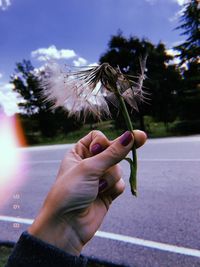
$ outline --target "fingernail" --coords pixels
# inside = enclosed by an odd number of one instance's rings
[[[99,192],[103,191],[108,185],[106,180],[102,179],[101,181],[100,179],[99,186]]]
[[[103,147],[98,143],[97,143],[93,145],[91,149],[92,154],[95,155],[101,153],[103,151]]]
[[[124,146],[126,146],[132,141],[133,137],[131,132],[130,131],[126,131],[120,138],[120,143]]]

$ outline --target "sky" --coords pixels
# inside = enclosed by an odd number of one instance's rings
[[[180,16],[183,5],[187,0],[59,0],[55,1],[47,0],[0,0],[0,104],[7,114],[13,114],[17,109],[17,95],[12,93],[12,85],[8,83],[10,75],[14,73],[16,62],[20,62],[24,59],[30,59],[34,67],[39,67],[43,65],[46,59],[61,60],[67,64],[78,66],[98,63],[99,58],[107,49],[111,36],[117,34],[118,30],[122,30],[124,37],[135,36],[142,38],[146,38],[155,44],[163,42],[169,50],[175,45],[181,42],[183,38],[175,28],[178,24],[178,20]]]

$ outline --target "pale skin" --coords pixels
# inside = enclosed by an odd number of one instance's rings
[[[120,167],[118,163],[128,154],[134,144],[137,148],[143,145],[146,140],[146,134],[136,129],[133,133],[129,132],[113,141],[109,141],[105,135],[99,131],[93,131],[79,141],[70,152],[66,154],[62,162],[55,182],[50,190],[42,207],[38,215],[28,230],[30,234],[71,254],[79,256],[83,247],[94,235],[100,226],[113,200],[123,193],[125,186]]]

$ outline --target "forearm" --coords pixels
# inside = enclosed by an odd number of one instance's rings
[[[71,216],[69,212],[65,219],[65,220],[54,214],[52,216],[50,209],[48,210],[43,207],[31,226],[28,229],[28,233],[35,237],[64,251],[69,254],[76,256],[79,256],[83,247],[83,244],[74,230],[71,221]]]

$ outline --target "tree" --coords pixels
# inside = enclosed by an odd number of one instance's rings
[[[184,7],[183,13],[180,19],[180,23],[182,24],[175,29],[180,29],[184,31],[180,34],[182,35],[186,35],[187,37],[186,41],[179,45],[174,48],[180,52],[179,56],[181,60],[181,64],[185,63],[186,62],[198,62],[200,58],[200,4],[199,0],[190,0]]]
[[[200,2],[197,0],[191,0],[184,6],[184,10],[182,15],[180,19],[180,25],[175,29],[179,29],[183,30],[182,35],[187,36],[186,40],[180,45],[174,48],[180,52],[179,56],[181,60],[180,66],[185,65],[185,68],[183,68],[183,82],[182,91],[180,92],[181,104],[180,115],[181,119],[196,120],[200,118],[200,104],[199,106],[200,98],[200,37]]]
[[[174,58],[170,55],[168,55],[164,44],[160,43],[154,47],[149,55],[147,66],[148,71],[147,74],[149,78],[146,82],[146,87],[149,88],[151,101],[151,104],[148,109],[148,114],[154,117],[156,120],[164,122],[166,126],[168,122],[175,120],[177,114],[177,110],[176,105],[178,100],[177,95],[181,87],[181,75],[179,69],[174,65],[168,63]]]
[[[22,112],[28,114],[26,115],[40,114],[45,112],[50,109],[49,108],[49,103],[44,102],[42,96],[41,92],[42,90],[40,86],[39,81],[37,77],[34,72],[34,68],[29,60],[24,60],[21,62],[16,63],[16,67],[15,74],[11,76],[11,81],[14,85],[14,91],[15,91],[21,95],[23,99],[19,105]]]
[[[148,78],[145,80],[144,85],[149,96],[150,100],[147,100],[148,104],[144,103],[139,107],[140,111],[138,115],[140,122],[140,127],[144,129],[143,115],[147,114],[153,116],[155,119],[167,122],[174,119],[176,115],[173,114],[174,98],[176,98],[176,90],[178,90],[178,82],[180,79],[180,74],[176,67],[168,64],[173,57],[166,53],[166,49],[164,44],[160,43],[156,46],[152,44],[149,40],[145,39],[140,40],[139,38],[135,37],[125,38],[120,31],[117,35],[111,37],[111,39],[108,44],[108,50],[100,57],[100,63],[107,62],[114,67],[119,66],[124,73],[137,77],[140,72],[140,58],[148,54],[146,69]],[[168,81],[173,77],[173,83]],[[117,120],[121,125],[121,120]]]
[[[67,112],[65,112],[61,109],[56,109],[58,110],[52,112],[50,108],[51,103],[44,101],[42,90],[39,80],[37,76],[34,71],[34,68],[29,60],[24,60],[16,64],[15,74],[11,76],[11,81],[14,85],[14,91],[18,92],[22,98],[21,104],[20,102],[19,105],[23,114],[23,117],[30,117],[28,118],[24,118],[26,128],[30,130],[31,132],[40,130],[43,136],[51,137],[58,133],[62,132],[66,133],[75,129],[79,129],[82,124],[77,122],[74,118],[67,118]]]

